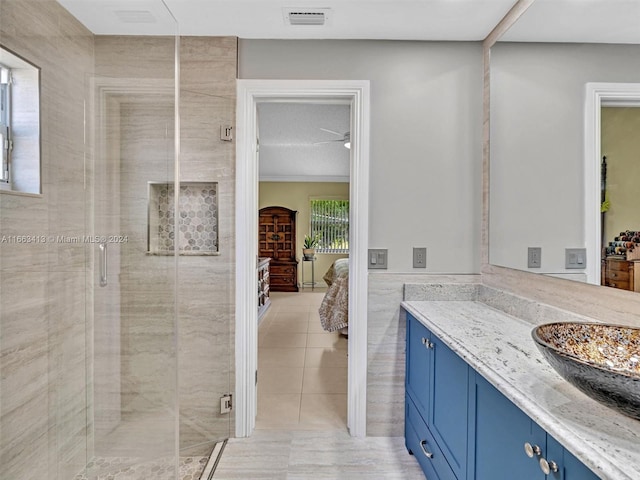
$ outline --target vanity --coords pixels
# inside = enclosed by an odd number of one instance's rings
[[[407,331],[405,422],[406,448],[414,454],[428,479],[453,480],[547,479],[566,480],[637,480],[640,476],[640,422],[608,408],[583,394],[559,376],[540,354],[531,338],[532,324],[477,301],[404,301],[401,315],[406,315]]]

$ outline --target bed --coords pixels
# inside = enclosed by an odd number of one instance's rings
[[[323,329],[329,332],[340,331],[340,333],[346,334],[348,330],[348,308],[349,258],[343,258],[335,261],[326,273],[323,278],[327,284],[328,288],[320,306],[319,311],[320,319]]]

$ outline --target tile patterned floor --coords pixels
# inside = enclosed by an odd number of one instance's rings
[[[346,430],[347,406],[347,339],[338,333],[325,332],[321,327],[318,310],[325,292],[317,289],[312,292],[286,293],[274,291],[271,295],[271,306],[260,324],[258,334],[258,410],[256,422],[256,430]]]
[[[143,459],[128,457],[110,457],[108,458],[98,458],[89,463],[87,467],[88,473],[76,476],[73,480],[175,480],[175,470],[172,459],[158,459],[151,461]],[[180,480],[198,480],[207,463],[208,457],[180,457],[179,474]]]

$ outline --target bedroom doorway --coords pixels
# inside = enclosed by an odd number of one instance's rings
[[[269,273],[260,302],[266,306],[259,310],[258,333],[258,373],[256,430],[290,430],[345,431],[347,424],[347,401],[348,347],[347,336],[340,333],[341,328],[347,329],[347,293],[349,241],[350,146],[346,141],[350,135],[350,105],[344,101],[322,102],[303,100],[286,102],[257,102],[258,143],[258,192],[259,226],[258,253],[261,264],[268,263]],[[305,239],[317,239],[313,254],[304,255]],[[334,272],[340,272],[343,277],[336,281]]]
[[[347,393],[347,425],[351,436],[366,436],[367,311],[367,275],[366,252],[368,241],[369,100],[369,81],[318,81],[238,80],[236,236],[236,255],[236,436],[250,436],[255,426],[257,407],[256,380],[258,332],[257,301],[255,286],[257,247],[258,179],[258,126],[257,115],[258,105],[262,103],[309,102],[350,105],[350,138],[351,142],[349,175],[351,182],[349,193],[350,208],[349,283],[349,319]]]

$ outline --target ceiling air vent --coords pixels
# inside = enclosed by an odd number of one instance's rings
[[[289,25],[300,25],[304,26],[309,25],[314,25],[319,26],[326,25],[329,19],[329,15],[330,9],[326,8],[313,9],[305,8],[292,8],[284,9],[284,13],[285,23]]]

